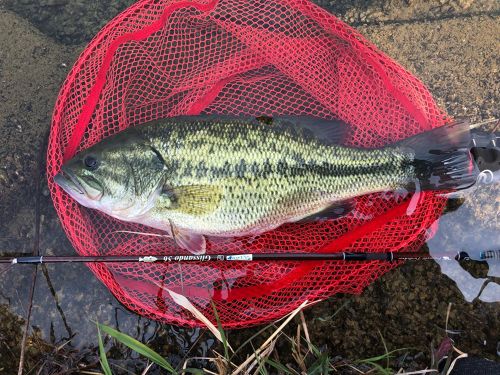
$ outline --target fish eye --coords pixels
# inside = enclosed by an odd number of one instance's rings
[[[84,158],[84,164],[87,169],[91,171],[93,171],[97,169],[99,165],[97,158],[91,155],[89,155]]]

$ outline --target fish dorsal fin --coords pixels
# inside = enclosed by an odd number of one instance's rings
[[[273,118],[269,116],[261,115],[263,116],[256,117],[255,120],[256,120],[260,123],[264,124],[265,125],[272,125],[273,121]]]
[[[350,135],[352,130],[350,125],[343,121],[339,120],[329,120],[317,117],[307,116],[277,116],[273,117],[266,115],[262,115],[254,117],[248,116],[235,116],[219,114],[204,114],[196,116],[177,116],[170,121],[191,122],[214,122],[218,123],[225,122],[246,122],[261,126],[274,126],[292,132],[298,132],[301,136],[310,137],[321,140],[325,145],[343,145]]]
[[[182,248],[187,250],[193,254],[198,255],[203,255],[206,251],[206,240],[204,236],[200,234],[191,232],[187,230],[178,227],[170,221],[170,228],[172,235],[178,246]]]
[[[348,215],[352,211],[354,210],[356,204],[354,199],[350,199],[348,200],[340,201],[333,204],[325,209],[322,210],[299,221],[301,223],[315,222],[322,221],[331,220]]]
[[[197,216],[208,214],[216,210],[222,198],[222,190],[216,186],[206,185],[188,185],[184,186],[172,187],[164,186],[161,194],[167,196],[171,203],[169,208],[177,210],[186,214]]]
[[[346,123],[340,120],[329,120],[306,116],[281,116],[273,119],[273,125],[290,129],[290,131],[299,131],[302,136],[306,138],[309,137],[317,139],[327,145],[344,145],[351,132],[351,127]]]

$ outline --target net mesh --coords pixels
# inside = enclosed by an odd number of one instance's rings
[[[349,144],[360,147],[379,147],[441,125],[448,120],[422,83],[366,40],[357,32],[314,4],[299,0],[161,1],[144,0],[137,3],[108,23],[81,54],[62,87],[54,111],[48,151],[47,175],[54,204],[63,226],[76,251],[82,255],[115,255],[174,254],[180,252],[170,239],[119,232],[124,230],[157,233],[150,228],[118,221],[96,211],[80,206],[52,181],[64,161],[97,142],[128,127],[171,116],[200,114],[263,115],[309,115],[330,119],[341,119],[354,127]],[[215,321],[212,300],[226,328],[242,327],[274,320],[291,311],[305,300],[313,301],[338,293],[360,293],[365,286],[396,265],[377,261],[362,263],[323,262],[289,262],[159,264],[89,264],[91,269],[126,307],[155,320],[184,325],[198,325],[192,314],[173,302],[167,289],[183,294],[206,316]],[[210,242],[210,253],[284,252],[383,251],[417,251],[428,236],[430,228],[442,210],[445,201],[432,193],[422,193],[414,214],[406,215],[408,200],[389,194],[358,197],[355,213],[333,221],[302,224],[288,224],[256,238],[238,238]]]

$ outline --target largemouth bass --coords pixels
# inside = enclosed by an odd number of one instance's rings
[[[175,239],[179,246],[197,254],[205,252],[207,236],[229,237],[260,234],[286,223],[310,219],[320,216],[333,217],[348,214],[353,208],[353,198],[364,194],[419,186],[423,190],[464,189],[474,184],[477,174],[468,147],[470,136],[467,123],[456,123],[432,130],[387,147],[376,149],[353,148],[344,145],[345,135],[349,128],[345,123],[303,117],[261,118],[205,117],[170,118],[130,128],[106,139],[82,152],[64,165],[53,180],[82,205],[99,210],[118,219],[141,224],[163,230]]]

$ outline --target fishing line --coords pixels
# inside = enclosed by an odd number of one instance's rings
[[[10,269],[12,269],[13,265],[12,263],[5,262],[1,262],[0,260],[0,263],[4,263],[5,265],[1,268],[0,269],[0,278],[1,278],[6,274],[7,274]]]
[[[497,130],[499,123],[500,125],[500,120],[496,118],[492,118],[487,120],[486,120],[476,123],[470,125],[470,129],[476,129],[488,124],[492,123],[497,122],[494,129],[491,131],[494,132]]]

